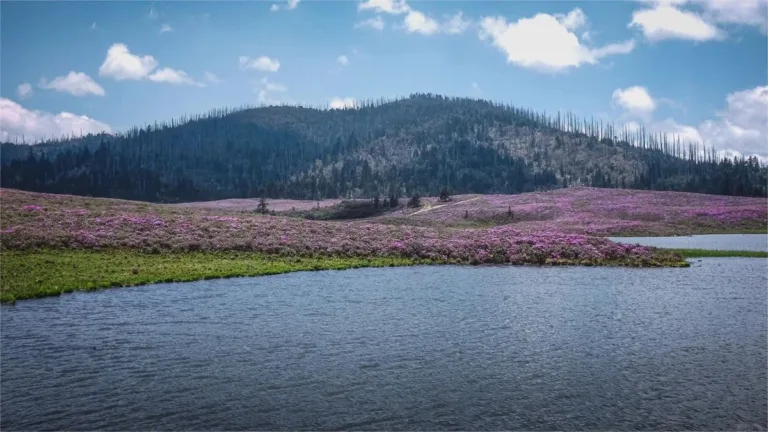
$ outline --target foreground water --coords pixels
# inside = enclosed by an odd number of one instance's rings
[[[767,401],[766,259],[697,259],[690,269],[467,267],[423,267],[322,272],[117,289],[20,302],[1,309],[2,375],[0,429],[111,430],[376,429],[380,430],[583,429],[667,430],[766,429]]]
[[[768,235],[764,234],[724,234],[720,235],[701,235],[669,237],[610,237],[610,239],[616,242],[665,248],[688,249],[729,250],[768,251]]]

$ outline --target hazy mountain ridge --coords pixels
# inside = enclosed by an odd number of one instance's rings
[[[31,190],[169,202],[264,196],[304,199],[383,195],[436,195],[444,186],[456,193],[512,193],[555,188],[576,184],[605,187],[626,187],[725,194],[765,196],[768,176],[756,159],[720,160],[713,152],[637,132],[617,131],[611,126],[559,114],[553,117],[519,108],[484,101],[428,95],[417,95],[394,101],[367,102],[357,109],[328,110],[283,106],[228,111],[220,110],[188,120],[133,130],[119,136],[105,135],[28,147],[3,144],[2,186]]]

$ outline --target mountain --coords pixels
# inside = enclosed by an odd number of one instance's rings
[[[591,120],[578,119],[571,114],[551,116],[516,107],[482,100],[418,94],[400,100],[367,102],[354,109],[325,110],[295,106],[280,106],[214,111],[202,116],[132,130],[120,135],[102,135],[35,145],[2,144],[1,186],[36,191],[167,202],[259,197],[310,199],[388,195],[436,195],[445,187],[453,193],[514,193],[551,189],[575,185],[697,192],[728,195],[766,196],[768,169],[755,158],[719,159],[713,151],[644,132],[623,130]]]

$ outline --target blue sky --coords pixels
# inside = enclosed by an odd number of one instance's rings
[[[713,0],[567,1],[414,1],[392,0],[342,1],[272,1],[167,2],[0,2],[0,97],[0,138],[13,139],[23,135],[29,141],[47,136],[103,130],[115,131],[219,107],[247,104],[295,103],[338,106],[369,98],[405,96],[416,91],[494,99],[549,112],[569,110],[631,127],[644,123],[649,130],[673,134],[725,150],[768,157],[768,39],[766,35],[766,0]]]

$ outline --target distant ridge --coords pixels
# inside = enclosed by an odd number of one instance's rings
[[[332,110],[289,106],[213,110],[206,114],[130,130],[122,134],[89,136],[34,145],[2,144],[2,186],[28,190],[167,202],[258,197],[305,199],[383,196],[437,195],[443,187],[455,193],[514,193],[558,188],[573,185],[697,192],[728,195],[766,196],[767,170],[755,157],[727,159],[718,157],[714,149],[683,143],[674,137],[648,134],[642,128],[632,131],[562,113],[552,116],[500,103],[416,93],[407,98],[362,102],[353,108]]]

